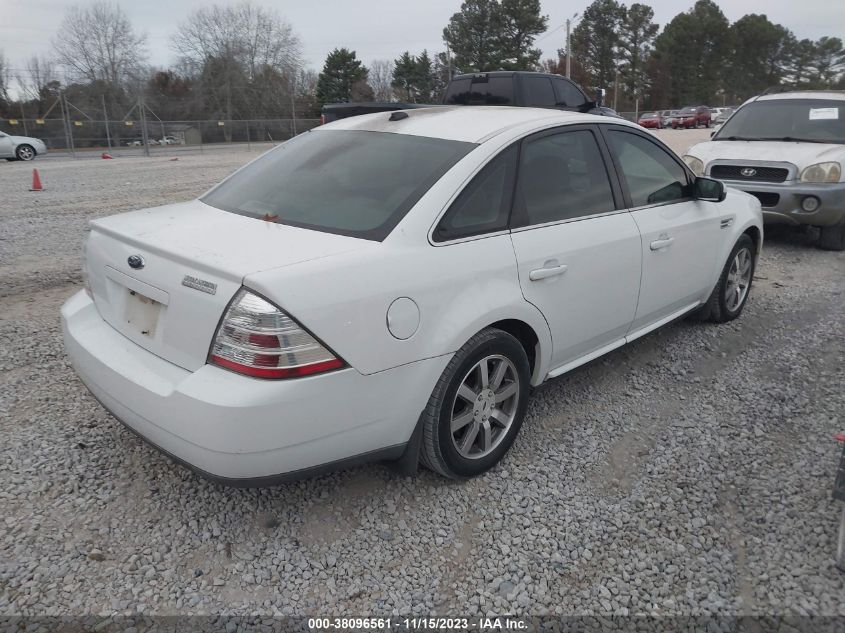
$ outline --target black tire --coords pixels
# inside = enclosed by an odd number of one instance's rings
[[[488,470],[501,460],[512,444],[523,422],[530,390],[530,368],[527,355],[519,341],[507,332],[493,328],[486,328],[471,338],[452,358],[438,381],[423,413],[423,432],[421,454],[421,462],[429,469],[451,479],[463,479],[476,476]],[[499,355],[508,359],[515,368],[517,380],[517,398],[513,420],[491,452],[483,457],[469,458],[460,454],[453,441],[451,425],[458,390],[468,373],[483,359],[491,355]]]
[[[845,219],[837,224],[832,226],[820,227],[820,232],[818,245],[822,250],[841,251],[845,250]]]
[[[706,303],[692,314],[693,318],[700,321],[707,321],[721,323],[733,320],[740,316],[750,294],[756,266],[756,245],[753,239],[747,234],[743,234],[737,241],[725,263],[718,281]],[[728,281],[728,276],[733,262],[739,252],[742,248],[748,248],[751,258],[751,267],[747,290],[739,305],[733,309],[728,306],[726,300],[726,292]]]
[[[35,149],[30,145],[26,144],[18,145],[15,152],[17,160],[24,161],[29,161],[34,160],[36,154]]]

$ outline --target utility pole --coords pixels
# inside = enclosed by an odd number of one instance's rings
[[[571,77],[571,54],[570,33],[570,29],[571,21],[568,17],[566,20],[566,77],[569,78]]]
[[[141,122],[143,146],[144,146],[144,155],[149,158],[150,155],[149,144],[149,140],[146,121],[145,106],[142,98],[139,97],[138,104]]]
[[[613,109],[617,111],[618,83],[619,85],[619,71],[616,67],[615,73],[614,88],[614,92]]]
[[[566,19],[566,77],[571,78],[571,28],[571,22],[577,18],[579,14],[577,11],[572,17]]]
[[[106,132],[107,143],[109,152],[112,152],[111,144],[109,126],[108,116],[106,108],[105,96],[103,93],[101,96],[104,116],[104,120]]]

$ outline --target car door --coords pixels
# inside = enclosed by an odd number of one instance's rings
[[[716,203],[700,201],[693,198],[693,176],[677,157],[651,136],[627,127],[608,126],[603,131],[622,184],[626,202],[642,236],[642,276],[639,299],[631,332],[658,325],[675,317],[694,306],[710,292],[715,281],[714,272],[721,239],[720,213]]]
[[[599,141],[598,131],[592,126],[567,126],[533,135],[522,142],[511,224],[511,237],[517,260],[519,279],[524,297],[541,311],[549,324],[553,340],[552,375],[557,375],[622,343],[635,314],[640,278],[641,245],[638,227],[625,209],[618,184],[608,173],[609,160]]]
[[[7,158],[14,157],[14,145],[10,137],[4,133],[0,132],[0,158]]]

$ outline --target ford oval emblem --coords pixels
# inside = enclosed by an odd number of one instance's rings
[[[747,167],[743,168],[740,172],[743,177],[745,177],[749,178],[754,176],[757,174],[757,170],[753,168]]]
[[[145,264],[144,258],[140,255],[136,254],[128,257],[127,262],[129,266],[133,269],[139,270],[144,268]]]

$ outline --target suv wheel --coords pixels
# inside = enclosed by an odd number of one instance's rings
[[[819,239],[819,247],[825,250],[840,251],[845,250],[845,218],[837,224],[832,226],[821,227]]]
[[[743,234],[738,240],[731,252],[724,266],[718,281],[707,302],[692,315],[699,320],[721,323],[736,319],[741,313],[750,293],[756,262],[756,246],[753,240],[747,234]]]
[[[474,336],[456,353],[444,371],[436,386],[423,413],[423,438],[421,455],[422,463],[430,469],[447,477],[458,479],[479,475],[498,463],[514,441],[524,419],[529,391],[530,372],[528,358],[520,342],[510,334],[494,328],[487,328]]]

